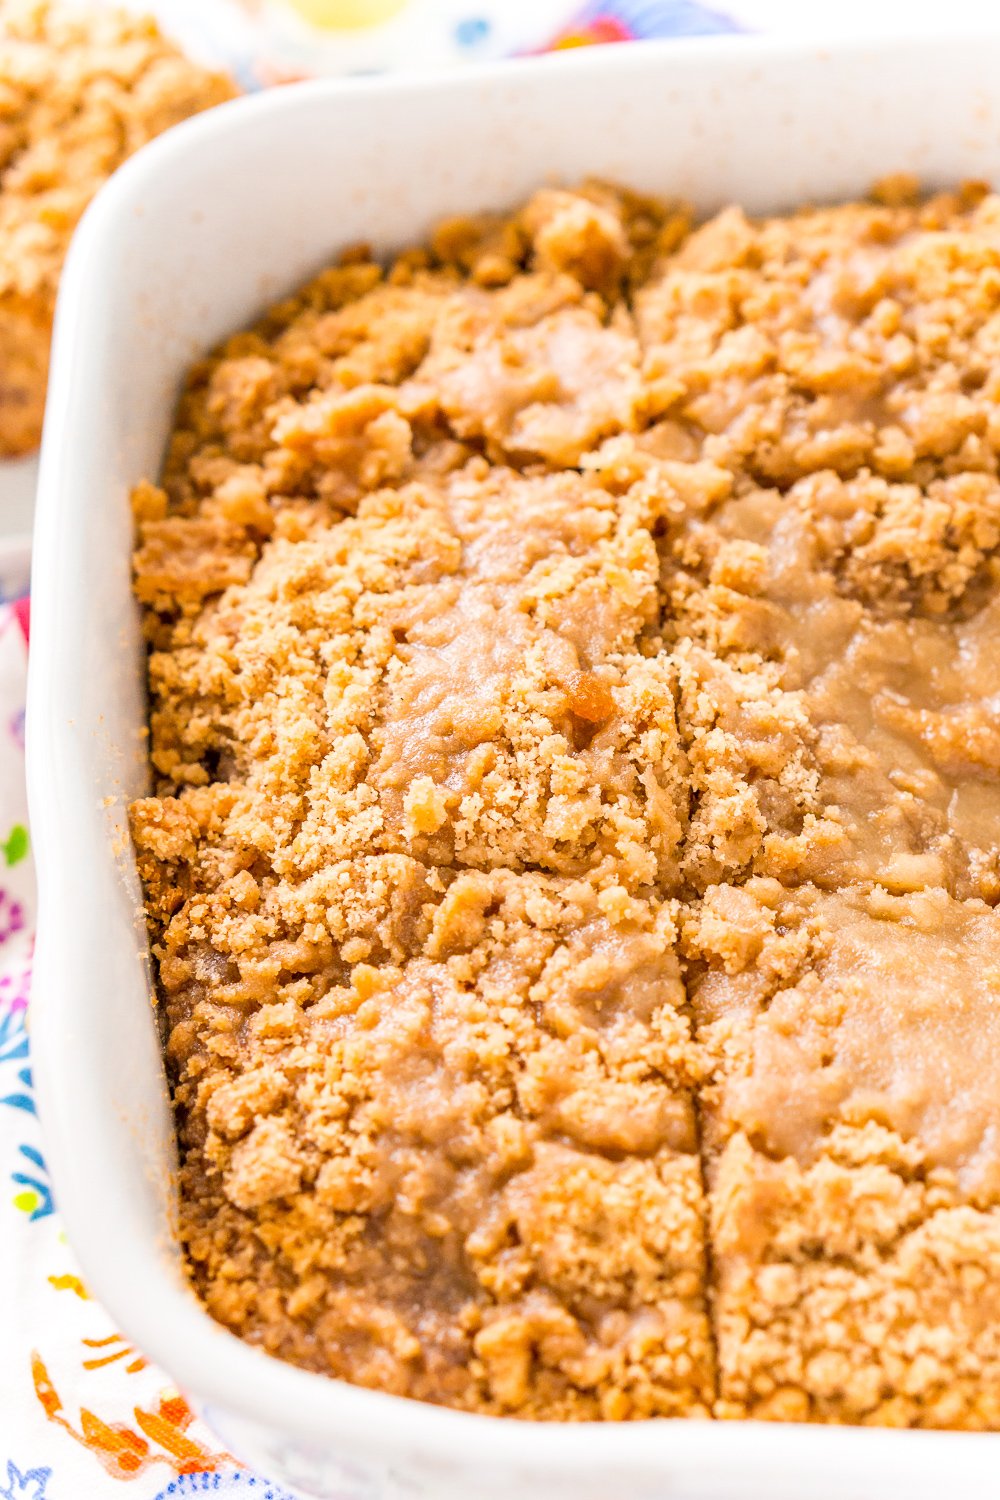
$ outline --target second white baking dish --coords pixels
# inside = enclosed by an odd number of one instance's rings
[[[972,175],[1000,180],[1000,39],[973,39],[832,49],[740,39],[609,49],[438,78],[314,85],[269,94],[201,116],[146,149],[110,183],[88,215],[70,257],[59,310],[37,525],[29,725],[30,790],[42,905],[32,1026],[41,1105],[58,1200],[88,1279],[126,1333],[194,1398],[230,1450],[303,1492],[345,1500],[415,1497],[539,1500],[746,1500],[859,1500],[1000,1494],[1000,1438],[697,1422],[542,1427],[433,1409],[301,1372],[244,1345],[210,1320],[185,1286],[171,1234],[171,1130],[159,1057],[140,899],[125,828],[124,805],[144,784],[143,654],[130,589],[130,486],[158,469],[178,385],[191,359],[349,243],[365,238],[382,250],[417,239],[440,214],[511,204],[543,180],[597,174],[692,200],[705,211],[733,198],[753,211],[860,193],[883,171],[913,169],[930,185]]]

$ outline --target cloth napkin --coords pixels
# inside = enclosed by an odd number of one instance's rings
[[[250,1472],[223,1451],[163,1372],[148,1364],[89,1295],[63,1233],[46,1169],[44,1140],[36,1114],[30,1062],[30,984],[35,918],[34,877],[24,784],[24,703],[29,630],[27,544],[0,543],[0,1500],[171,1500],[207,1494],[254,1500],[293,1500],[288,1491]],[[248,88],[296,74],[399,66],[412,61],[414,25],[423,39],[419,61],[444,63],[593,42],[778,28],[801,36],[940,26],[942,8],[931,0],[810,0],[601,0],[572,6],[556,1],[411,0],[396,5],[392,18],[348,33],[307,25],[301,12],[333,18],[338,0],[255,0],[251,7],[227,0],[135,0],[134,9],[155,9],[164,25],[194,52],[231,69]],[[991,0],[950,0],[949,23],[1000,24],[1000,7]]]

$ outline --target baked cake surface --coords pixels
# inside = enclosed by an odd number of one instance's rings
[[[135,577],[150,646],[152,794],[131,810],[155,956],[180,1146],[182,1235],[193,1283],[216,1318],[277,1356],[364,1384],[474,1410],[551,1419],[713,1414],[927,1426],[1000,1427],[1000,946],[1000,718],[994,670],[1000,635],[1000,201],[977,185],[925,200],[898,178],[862,202],[752,223],[734,208],[697,227],[683,209],[599,184],[540,192],[513,216],[451,221],[384,270],[355,250],[191,372],[160,483],[138,488]]]
[[[52,322],[60,273],[73,231],[98,188],[125,159],[146,142],[183,119],[235,95],[232,82],[191,62],[160,34],[154,22],[99,6],[76,10],[38,0],[4,0],[0,5],[0,457],[23,453],[38,445],[45,399]]]

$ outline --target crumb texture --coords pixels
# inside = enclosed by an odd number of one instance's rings
[[[736,208],[696,226],[684,208],[597,183],[540,192],[513,215],[450,220],[386,268],[355,249],[191,371],[161,477],[136,489],[135,585],[150,651],[152,794],[132,806],[180,1145],[182,1234],[192,1281],[216,1319],[281,1358],[355,1382],[470,1410],[551,1419],[698,1415],[1000,1429],[1000,721],[995,676],[1000,624],[1000,201],[976,184],[928,199],[894,178],[869,200],[752,223]]]
[[[174,124],[233,95],[233,84],[188,60],[148,20],[98,6],[82,9],[43,0],[4,0],[0,8],[0,457],[26,452],[38,444],[44,406],[52,322],[59,277],[73,230],[99,187],[131,153]]]

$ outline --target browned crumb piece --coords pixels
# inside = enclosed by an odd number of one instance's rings
[[[1000,1010],[1000,918],[980,902],[959,903],[939,890],[897,898],[878,889],[829,895],[807,885],[790,892],[772,880],[753,880],[744,888],[715,887],[685,920],[697,1033],[714,1073],[701,1098],[711,1207],[721,1414],[915,1426],[989,1428],[1000,1424]]]
[[[692,663],[699,739],[728,770],[700,807],[710,837],[687,860],[697,884],[728,878],[724,837],[735,826],[743,869],[829,885],[874,878],[901,892],[941,883],[960,896],[1000,897],[1000,728],[991,673],[1000,546],[999,430],[991,377],[1000,284],[1000,209],[997,198],[972,187],[924,202],[890,193],[890,201],[807,211],[754,225],[732,209],[700,228],[663,261],[636,297],[648,398],[663,418],[649,430],[721,470],[729,483],[662,540],[664,616]]]
[[[676,653],[684,663],[681,738],[693,737],[692,762],[697,772],[702,744],[707,746],[706,790],[699,811],[710,837],[687,855],[687,870],[697,884],[725,879],[734,867],[835,887],[850,881],[874,879],[899,892],[940,884],[960,896],[1000,897],[1000,733],[994,667],[999,612],[991,574],[1000,537],[1000,480],[978,473],[930,483],[926,491],[865,477],[847,481],[825,474],[795,484],[787,494],[750,488],[691,521],[661,547]],[[958,569],[955,518],[979,538],[956,601],[927,610],[918,607],[908,581],[936,567],[941,578]],[[865,597],[853,597],[849,582],[867,574]],[[967,583],[986,557],[982,580]],[[737,855],[733,829],[743,829]]]
[[[234,95],[231,82],[190,62],[158,32],[154,22],[99,8],[83,13],[36,0],[7,0],[0,14],[0,456],[22,453],[37,445],[43,413],[52,320],[59,275],[75,225],[96,191],[128,155],[175,123]]]
[[[638,327],[646,354],[648,397],[658,412],[695,429],[705,455],[763,485],[783,488],[827,469],[846,479],[865,471],[926,486],[934,478],[970,471],[996,474],[997,417],[995,403],[996,300],[1000,289],[1000,206],[995,196],[974,188],[902,205],[847,204],[751,223],[734,207],[698,229],[640,290],[637,300]]]
[[[673,912],[594,885],[539,875],[466,872],[435,894],[422,865],[391,855],[339,874],[341,915],[357,934],[335,950],[322,923],[304,925],[299,937],[272,941],[249,971],[241,958],[277,920],[277,888],[245,873],[227,878],[224,917],[217,898],[210,932],[200,924],[198,902],[188,900],[169,926],[161,966],[183,1153],[184,1238],[196,1283],[216,1316],[274,1353],[355,1381],[473,1409],[550,1417],[620,1417],[708,1412],[714,1385],[705,1308],[703,1222],[691,1092],[696,1067],[674,945]],[[167,856],[162,816],[141,805],[136,817],[139,846]],[[376,967],[358,958],[387,942],[390,956]],[[180,825],[171,855],[189,854],[188,829]]]
[[[1000,714],[996,689],[1000,515],[995,356],[1000,250],[999,200],[975,187],[923,201],[900,180],[872,201],[752,223],[731,209],[693,232],[685,211],[600,184],[540,192],[514,215],[451,220],[384,269],[356,250],[198,365],[183,396],[161,484],[137,489],[135,583],[150,647],[152,794],[131,812],[159,976],[182,1159],[182,1226],[193,1281],[213,1313],[238,1333],[305,1367],[472,1410],[548,1418],[716,1414],[1000,1428],[993,1387],[1000,1359],[995,999],[1000,857]]]
[[[232,584],[219,607],[175,628],[171,643],[152,655],[154,766],[173,784],[205,785],[217,774],[241,786],[228,825],[244,847],[268,858],[285,880],[321,874],[332,861],[382,850],[411,854],[434,866],[540,868],[573,875],[594,867],[636,889],[675,878],[677,846],[685,810],[670,661],[645,652],[656,589],[656,563],[641,495],[616,496],[574,473],[527,478],[475,461],[439,485],[412,484],[365,499],[356,518],[268,541],[249,582]],[[146,521],[136,567],[140,597],[158,599],[169,586],[184,607],[251,566],[230,525],[199,518]],[[164,554],[175,562],[173,579],[164,575]]]
[[[132,823],[158,944],[184,1157],[184,1232],[196,1279],[215,1315],[289,1359],[364,1382],[477,1409],[547,1416],[633,1416],[708,1411],[713,1387],[704,1292],[703,1216],[693,1113],[694,1061],[673,945],[673,907],[649,899],[654,883],[673,884],[684,802],[669,663],[645,652],[658,576],[648,494],[614,494],[575,473],[526,477],[475,459],[460,472],[373,495],[340,522],[279,524],[250,577],[197,617],[192,549],[206,548],[202,579],[242,565],[233,539],[202,517],[165,518],[155,491],[137,497],[144,543],[136,558],[140,595],[182,610],[152,660],[154,764],[178,794],[136,803]]]

